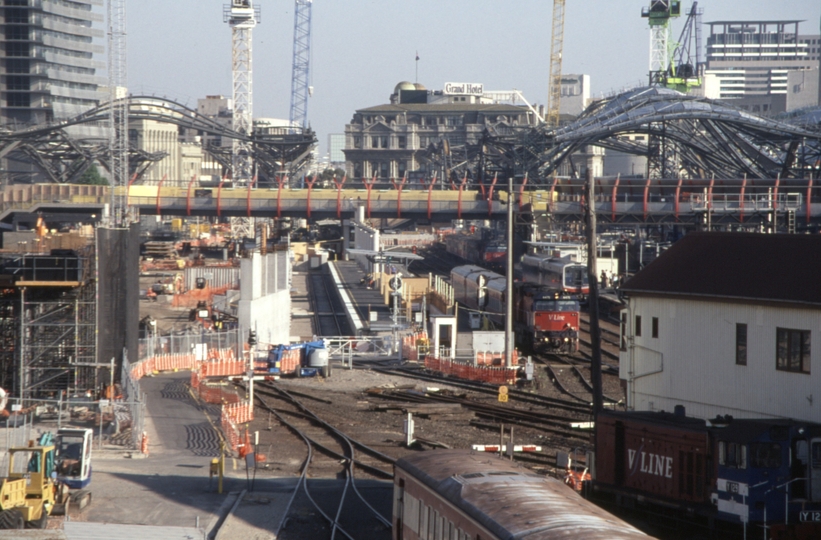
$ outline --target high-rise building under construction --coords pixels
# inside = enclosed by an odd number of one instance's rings
[[[0,41],[3,53],[0,57],[0,123],[19,127],[73,117],[99,103],[98,84],[103,82],[96,70],[104,67],[104,62],[96,57],[105,51],[100,39],[105,35],[102,28],[104,18],[101,7],[105,0],[4,0],[0,13]]]

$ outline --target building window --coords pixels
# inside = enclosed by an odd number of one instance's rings
[[[353,137],[353,146],[356,150],[357,149],[361,148],[362,144],[362,138],[360,137]]]
[[[627,331],[627,313],[621,313],[620,326],[620,351],[627,351],[627,337],[626,339]]]
[[[371,139],[371,148],[379,148],[379,137],[375,136],[372,136]]]
[[[806,330],[795,330],[791,329],[777,328],[776,358],[777,362],[776,366],[777,370],[804,373],[810,373],[810,342],[811,332]]]
[[[380,148],[385,149],[389,148],[388,147],[388,137],[386,136],[381,136],[380,139]]]
[[[635,316],[635,331],[634,333],[636,337],[641,337],[642,333],[641,332],[641,316],[636,315],[638,316]]]
[[[653,316],[652,321],[652,338],[658,338],[659,322],[658,318]]]
[[[397,140],[398,142],[398,148],[403,149],[407,148],[407,141],[406,136],[399,136]]]
[[[743,323],[736,323],[736,365],[747,365],[747,324]]]

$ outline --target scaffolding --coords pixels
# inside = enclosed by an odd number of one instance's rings
[[[0,385],[12,395],[26,399],[54,397],[63,391],[71,395],[80,394],[107,384],[110,378],[110,364],[98,364],[96,356],[96,284],[94,264],[94,245],[90,244],[78,251],[54,250],[49,254],[24,254],[4,255],[0,263],[0,272],[6,280],[0,298]],[[101,367],[108,371],[101,374]]]

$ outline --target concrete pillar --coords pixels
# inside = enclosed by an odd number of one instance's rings
[[[350,247],[350,243],[351,225],[350,220],[346,219],[342,219],[343,249],[343,253],[346,253]]]

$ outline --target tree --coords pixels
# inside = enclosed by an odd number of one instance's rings
[[[77,183],[81,184],[92,185],[109,185],[108,180],[100,174],[97,168],[96,164],[92,164],[83,174],[79,179]]]

